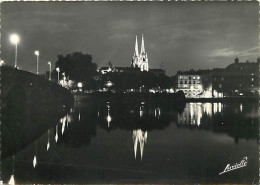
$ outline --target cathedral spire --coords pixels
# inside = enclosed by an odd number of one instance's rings
[[[136,37],[135,50],[134,56],[139,56],[138,49],[138,44],[137,35]]]
[[[142,35],[142,39],[141,48],[141,54],[145,54],[145,50],[144,41],[143,33]]]

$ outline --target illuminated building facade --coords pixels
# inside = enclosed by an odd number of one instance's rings
[[[195,72],[191,71],[186,71],[188,72],[178,72],[177,75],[177,82],[176,87],[177,85],[176,92],[181,91],[183,91],[186,97],[189,98],[198,98],[202,95],[203,91],[201,77],[201,75],[200,75]]]
[[[213,97],[217,97],[240,96],[254,96],[259,95],[259,70],[260,58],[257,59],[257,62],[251,62],[247,61],[242,63],[243,62],[239,62],[239,58],[235,58],[235,62],[234,63],[229,65],[224,69],[213,69],[211,74],[212,80],[212,91]]]
[[[142,36],[142,40],[140,53],[139,54],[138,48],[138,44],[137,35],[136,38],[135,49],[134,54],[132,58],[131,68],[132,67],[141,69],[139,70],[141,71],[148,71],[149,69],[148,60],[148,56],[145,50],[144,39],[143,34]]]

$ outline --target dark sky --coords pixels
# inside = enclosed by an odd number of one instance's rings
[[[256,61],[259,49],[258,30],[258,2],[252,2],[138,2],[33,2],[3,2],[2,7],[1,31],[2,35],[1,46],[2,58],[7,64],[14,65],[14,47],[9,40],[9,36],[13,33],[19,34],[20,40],[18,47],[18,65],[24,70],[36,72],[36,57],[33,50],[40,50],[40,72],[42,73],[48,69],[47,61],[56,62],[58,53],[65,55],[77,51],[92,54],[94,62],[100,67],[111,61],[114,66],[130,66],[132,56],[134,52],[135,36],[138,35],[140,46],[141,34],[144,34],[146,50],[148,54],[150,68],[158,68],[163,61],[168,75],[174,75],[178,70],[203,69],[221,67],[225,67],[232,62],[237,55],[242,60]]]

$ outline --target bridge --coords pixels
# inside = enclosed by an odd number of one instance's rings
[[[0,75],[1,95],[2,105],[4,106],[7,104],[16,105],[14,106],[25,105],[38,105],[36,106],[45,105],[55,104],[64,105],[69,104],[73,102],[73,95],[67,89],[62,87],[56,83],[49,81],[38,75],[25,71],[16,69],[12,67],[6,66],[0,66]]]
[[[1,141],[2,147],[1,149],[2,153],[0,156],[3,158],[12,155],[32,142],[46,131],[52,125],[58,122],[58,121],[69,109],[73,102],[73,96],[70,91],[54,82],[52,82],[38,75],[34,74],[7,66],[0,66],[0,73],[1,97]]]

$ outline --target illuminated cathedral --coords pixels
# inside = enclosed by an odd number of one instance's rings
[[[142,40],[140,53],[139,54],[138,47],[138,40],[136,35],[136,39],[134,55],[132,58],[132,61],[131,66],[135,68],[139,68],[141,72],[142,71],[147,71],[149,70],[148,59],[147,53],[145,52],[144,39],[143,34],[142,36]]]

